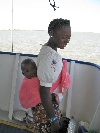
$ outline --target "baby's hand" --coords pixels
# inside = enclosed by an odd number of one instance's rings
[[[60,103],[59,98],[59,97],[56,93],[55,95],[55,99],[58,105]]]
[[[66,94],[67,90],[63,88],[62,89],[62,95],[64,96]]]
[[[51,94],[52,96],[52,101],[57,103],[57,104],[61,103],[59,101],[59,96],[57,94],[53,93]]]

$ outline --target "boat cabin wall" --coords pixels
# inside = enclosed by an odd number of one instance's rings
[[[72,116],[74,116],[77,123],[80,121],[85,121],[91,124],[91,129],[93,128],[99,131],[100,127],[100,110],[99,112],[100,106],[99,104],[100,100],[100,80],[99,82],[100,76],[100,71],[99,67],[94,64],[90,63],[86,63],[77,61],[67,60],[68,62],[68,70],[70,74],[71,78],[71,85],[65,95],[60,104],[60,108],[62,112],[62,114],[68,117],[69,118]],[[31,58],[32,59],[36,62],[37,60],[37,56],[31,55],[17,54],[11,53],[7,53],[1,52],[0,55],[0,109],[3,110],[10,112],[9,113],[9,118],[12,119],[12,117],[13,111],[18,110],[22,110],[29,111],[21,107],[18,96],[19,89],[21,84],[24,77],[22,74],[20,66],[21,66],[22,59],[23,60],[27,58]]]
[[[5,54],[0,54],[0,109],[3,110],[8,111],[9,109],[10,101],[11,91],[12,85],[13,73],[15,61],[16,56],[15,55]]]

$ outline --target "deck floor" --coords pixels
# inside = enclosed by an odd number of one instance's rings
[[[2,120],[10,122],[21,125],[25,125],[25,122],[21,122],[14,119],[14,117],[11,121],[8,116],[8,112],[6,111],[0,110],[0,120]]]

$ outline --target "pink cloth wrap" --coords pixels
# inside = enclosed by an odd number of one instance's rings
[[[37,104],[41,103],[40,94],[39,92],[40,82],[38,78],[39,77],[37,77],[31,79],[27,79],[25,76],[24,78],[22,84],[19,91],[19,100],[22,107],[28,109],[26,108],[31,108],[36,106]]]
[[[22,84],[19,91],[19,97],[20,103],[23,108],[30,108],[34,107],[38,104],[41,103],[39,88],[40,86],[40,82],[38,78],[38,77],[33,78],[31,79],[27,79],[25,76],[22,83]],[[66,91],[69,87],[71,82],[70,80],[70,76],[68,72],[67,71],[67,60],[66,62],[64,59],[63,64],[62,70],[56,82],[54,83],[53,84],[51,88],[50,87],[50,91],[51,95],[53,92],[58,86],[59,84],[59,90],[60,92],[58,93],[63,93],[62,90],[63,87],[65,90]]]
[[[63,65],[62,70],[56,82],[54,83],[53,84],[50,90],[51,95],[53,92],[58,86],[59,84],[59,93],[63,93],[63,90],[62,90],[64,87],[64,91],[68,91],[67,90],[69,87],[71,83],[71,81],[69,73],[67,71],[67,61],[65,60],[63,60]]]

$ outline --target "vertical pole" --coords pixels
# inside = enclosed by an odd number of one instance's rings
[[[12,28],[11,33],[12,45],[12,53],[13,51],[13,0],[12,1]]]

